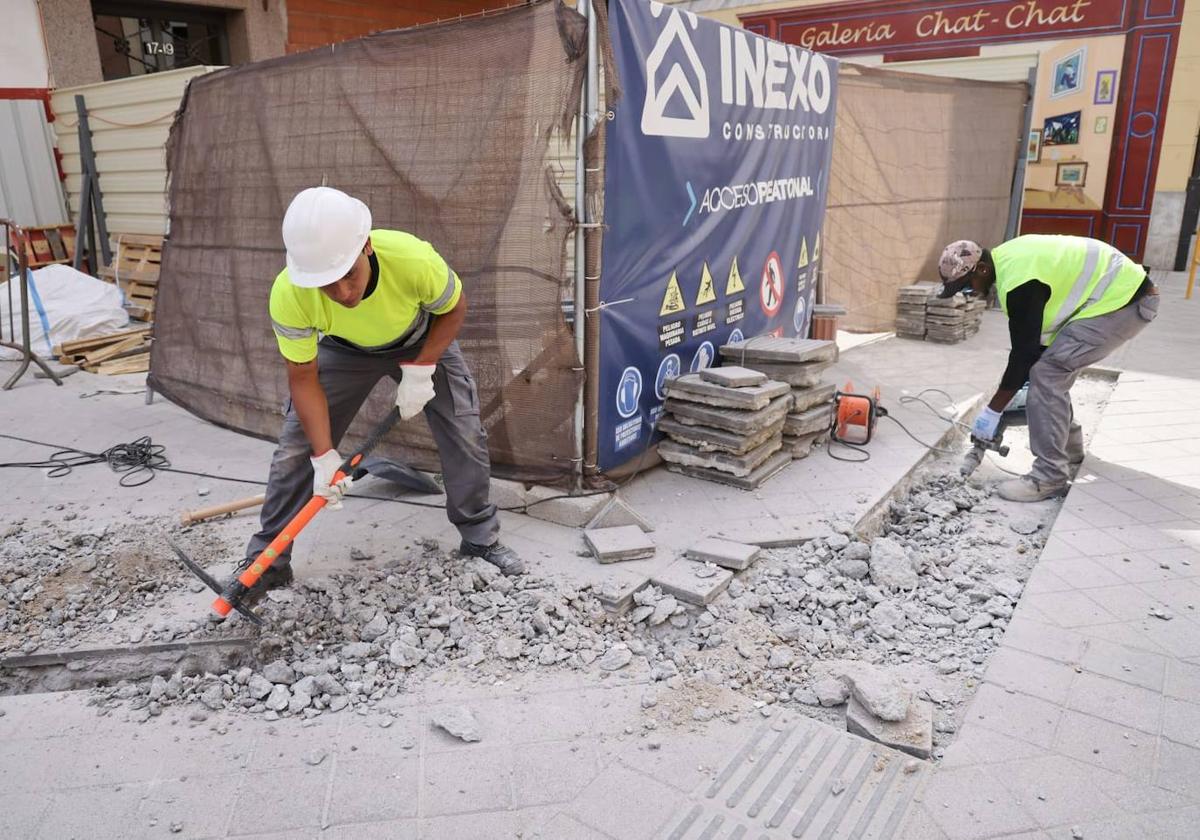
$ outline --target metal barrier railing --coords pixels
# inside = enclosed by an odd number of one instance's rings
[[[28,266],[28,254],[22,229],[14,223],[6,219],[0,219],[0,226],[4,232],[5,260],[4,284],[7,294],[7,305],[0,320],[0,346],[11,348],[21,353],[20,365],[3,386],[3,390],[10,390],[27,371],[31,362],[37,363],[48,378],[61,387],[63,383],[45,361],[32,351],[30,336],[30,289],[31,273]],[[14,301],[14,273],[18,280],[19,300]]]

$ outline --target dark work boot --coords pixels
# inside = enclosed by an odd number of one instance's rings
[[[460,555],[478,557],[494,565],[506,576],[517,576],[525,573],[526,569],[525,563],[512,549],[497,542],[489,546],[483,546],[463,541],[459,548]]]
[[[241,600],[241,604],[251,609],[263,599],[269,590],[289,586],[293,583],[294,577],[290,564],[277,562],[266,569],[255,585],[248,590]],[[254,558],[246,558],[237,568],[234,575],[238,576],[250,566]]]

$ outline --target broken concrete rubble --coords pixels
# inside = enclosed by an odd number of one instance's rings
[[[452,706],[435,711],[430,720],[435,727],[444,731],[457,739],[467,742],[479,742],[482,737],[479,725],[473,713],[466,706]]]

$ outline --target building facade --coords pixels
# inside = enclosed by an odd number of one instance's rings
[[[1104,239],[1157,268],[1181,267],[1200,201],[1196,134],[1200,127],[1200,0],[984,0],[939,4],[899,0],[797,0],[766,3],[743,0],[686,0],[675,5],[772,37],[856,62],[924,73],[1008,81],[1034,79],[1031,130],[1025,141],[1027,163],[1021,231],[1088,235]],[[1193,194],[1191,211],[1185,215],[1189,185]]]

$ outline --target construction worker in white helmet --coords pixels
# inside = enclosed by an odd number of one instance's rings
[[[1075,422],[1069,392],[1080,371],[1099,362],[1146,327],[1157,315],[1160,297],[1145,268],[1103,241],[1075,236],[1023,235],[988,250],[967,239],[947,245],[938,263],[943,285],[939,297],[945,298],[966,290],[983,298],[995,287],[999,303],[1009,320],[1011,351],[999,388],[974,422],[972,434],[987,441],[995,438],[1004,409],[1027,380],[1029,384],[1027,402],[1030,448],[1036,458],[1030,474],[999,484],[998,495],[1011,501],[1034,502],[1066,492],[1070,466],[1082,463],[1085,454],[1081,427]]]
[[[370,209],[360,200],[333,188],[317,187],[302,190],[291,202],[281,224],[287,264],[274,281],[269,304],[272,326],[286,366],[291,399],[270,470],[260,530],[249,542],[242,569],[256,557],[315,493],[327,498],[327,509],[338,510],[350,479],[331,483],[343,459],[335,448],[378,380],[386,376],[397,382],[396,405],[403,420],[423,412],[437,444],[443,470],[448,517],[462,535],[460,553],[483,558],[509,576],[524,573],[525,565],[517,554],[499,542],[497,507],[489,502],[490,463],[475,382],[456,340],[467,313],[467,300],[458,276],[429,243],[402,231],[372,229]],[[290,552],[285,550],[251,592],[246,603],[257,601],[266,590],[292,583]]]

